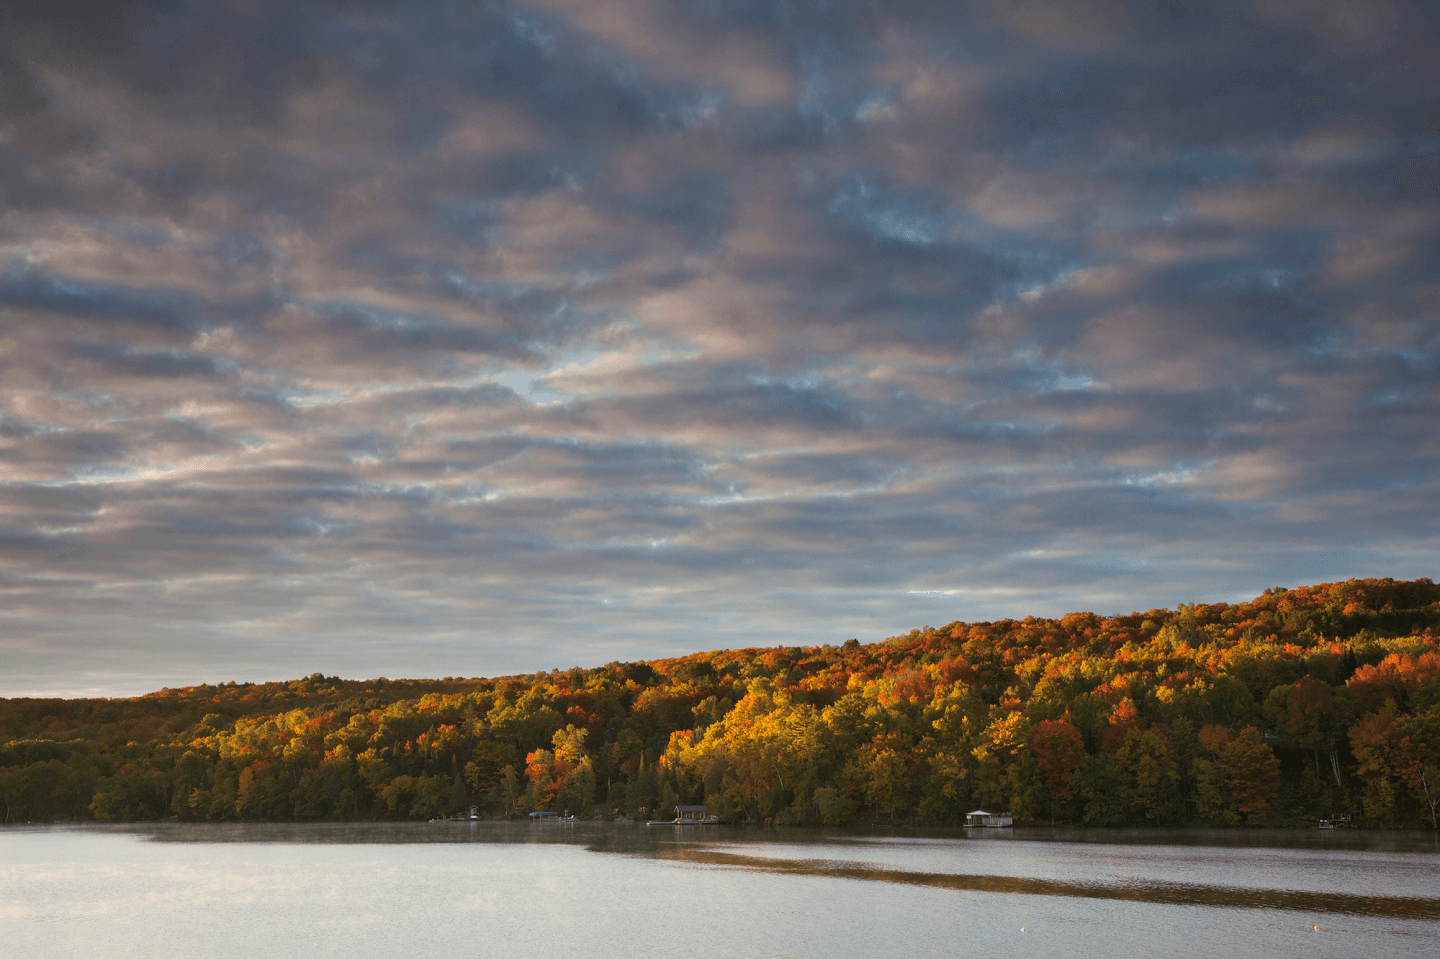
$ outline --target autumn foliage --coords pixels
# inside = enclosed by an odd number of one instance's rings
[[[54,819],[310,820],[438,817],[476,806],[490,816],[513,816],[544,808],[602,817],[661,815],[676,803],[703,803],[729,821],[808,824],[862,822],[958,823],[975,807],[1009,809],[1018,820],[1104,824],[1299,824],[1348,813],[1372,825],[1431,827],[1440,790],[1440,589],[1429,581],[1353,580],[1290,590],[1272,589],[1248,603],[1185,606],[1103,618],[1093,613],[928,627],[878,643],[724,650],[665,660],[485,679],[351,681],[317,674],[293,682],[189,687],[118,700],[0,700],[0,797],[6,822]]]

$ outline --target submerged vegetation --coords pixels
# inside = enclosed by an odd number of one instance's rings
[[[1080,611],[1063,617],[927,626],[879,643],[727,650],[665,660],[487,679],[349,681],[317,674],[293,682],[186,687],[129,699],[0,699],[0,797],[6,822],[64,819],[304,820],[438,817],[474,806],[495,817],[553,808],[593,816],[640,816],[681,803],[704,803],[727,821],[836,824],[851,821],[956,824],[975,806],[1010,810],[1018,821],[1112,824],[1291,824],[1348,814],[1369,825],[1434,828],[1440,790],[1440,585],[1379,579],[1270,590],[1249,603],[1197,605],[1110,617]]]

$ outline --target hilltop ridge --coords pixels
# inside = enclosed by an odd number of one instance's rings
[[[1192,605],[1105,617],[1091,613],[926,627],[876,643],[719,650],[666,659],[490,678],[345,680],[317,673],[289,682],[193,686],[122,699],[0,699],[0,787],[6,822],[55,819],[277,820],[431,818],[475,805],[493,817],[551,808],[605,817],[636,816],[681,802],[704,803],[728,821],[803,823],[873,821],[953,824],[978,805],[1009,809],[1020,822],[1284,824],[1347,814],[1372,825],[1432,827],[1440,793],[1440,587],[1428,580],[1369,579],[1269,590],[1247,603]]]

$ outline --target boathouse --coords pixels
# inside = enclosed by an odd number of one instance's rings
[[[704,805],[677,805],[676,810],[676,822],[683,822],[690,821],[701,822],[711,819],[708,813],[708,807]]]
[[[1013,818],[1010,813],[993,813],[982,810],[977,810],[966,814],[966,827],[1009,827],[1013,825]]]

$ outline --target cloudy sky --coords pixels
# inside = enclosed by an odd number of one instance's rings
[[[0,11],[0,695],[127,695],[173,685],[337,673],[348,677],[493,675],[742,646],[870,641],[927,624],[1245,599],[1271,585],[1440,573],[1440,21],[1434,7],[1398,0],[836,2],[831,0],[565,0],[386,3],[237,0],[77,4],[4,1]]]

